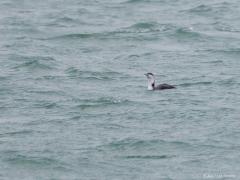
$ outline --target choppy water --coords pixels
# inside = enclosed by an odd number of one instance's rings
[[[236,0],[225,1],[221,0],[170,0],[100,0],[79,1],[75,0],[45,0],[41,1],[21,0],[1,0],[0,7],[0,179],[175,179],[240,179],[240,66],[240,2]],[[150,92],[146,90],[146,80],[143,74],[147,72],[157,73],[157,81],[176,85],[178,89],[159,92]]]

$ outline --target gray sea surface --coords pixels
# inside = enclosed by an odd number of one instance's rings
[[[235,0],[93,0],[0,0],[0,180],[34,179],[52,180],[128,180],[132,179],[155,180],[220,179],[240,179],[240,0]],[[176,85],[177,89],[161,91],[147,91],[146,72],[156,73],[156,82]]]

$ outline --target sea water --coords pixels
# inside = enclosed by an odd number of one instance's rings
[[[40,1],[24,0],[1,0],[0,5],[0,179],[43,179],[70,180],[155,179],[240,179],[240,26],[240,2],[236,0],[194,0],[87,0],[44,0]],[[177,89],[161,91],[148,91],[145,73],[150,72],[156,74],[156,83],[167,83],[176,85]]]

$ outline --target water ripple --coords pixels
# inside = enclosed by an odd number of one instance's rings
[[[80,70],[80,69],[73,67],[71,67],[65,70],[66,74],[67,73],[70,78],[79,78],[89,80],[107,80],[112,80],[119,79],[125,76],[124,75],[124,74],[114,71],[100,71],[102,72],[92,71]]]
[[[18,65],[13,67],[13,68],[17,70],[22,69],[36,70],[38,69],[47,70],[51,70],[56,68],[56,61],[55,59],[51,57],[37,56],[17,56],[16,59],[21,62],[22,61],[23,61],[22,63],[18,63]]]
[[[187,83],[183,83],[178,85],[178,86],[187,87],[192,86],[205,85],[210,85],[214,82],[206,81],[201,81],[203,82],[199,82]]]
[[[123,156],[123,158],[130,159],[149,159],[150,161],[150,159],[154,160],[163,159],[168,159],[176,156],[162,155],[129,155],[127,156]]]
[[[111,105],[126,105],[131,102],[128,100],[112,98],[113,97],[100,97],[102,98],[94,99],[78,99],[74,101],[82,103],[80,104],[79,104],[75,107],[83,109],[95,107],[99,107]]]

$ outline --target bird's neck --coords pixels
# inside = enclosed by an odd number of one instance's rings
[[[155,82],[153,82],[149,81],[148,84],[148,90],[154,90],[155,84]]]

